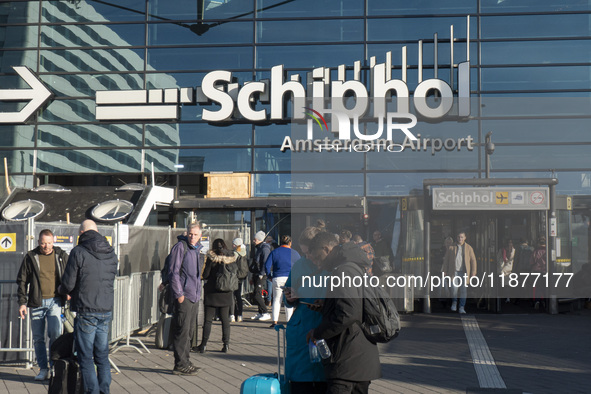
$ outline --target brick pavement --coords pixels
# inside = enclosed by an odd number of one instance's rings
[[[500,392],[554,393],[559,392],[589,392],[591,364],[591,310],[580,313],[559,315],[535,314],[476,314],[477,321],[508,389]],[[238,393],[241,382],[249,376],[258,373],[273,372],[276,368],[276,332],[268,328],[269,322],[246,321],[232,324],[232,337],[230,354],[221,353],[221,328],[219,322],[215,323],[206,356],[192,354],[193,363],[203,368],[199,375],[192,377],[179,377],[171,374],[173,359],[172,352],[154,348],[154,333],[142,339],[152,352],[141,354],[132,349],[123,349],[112,355],[112,360],[120,367],[121,373],[113,372],[112,393]],[[478,382],[461,320],[457,313],[403,315],[403,328],[400,337],[388,344],[380,345],[383,378],[372,383],[369,390],[373,393],[465,393],[469,387],[477,390],[470,392],[493,392],[478,390]],[[0,367],[0,392],[15,394],[25,393],[34,394],[47,392],[47,384],[33,381],[37,369],[29,370],[12,367]],[[249,317],[256,312],[250,307],[244,316]]]

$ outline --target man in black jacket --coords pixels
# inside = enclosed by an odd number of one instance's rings
[[[265,242],[265,235],[264,231],[260,231],[255,234],[253,241],[255,245],[254,252],[254,260],[252,266],[255,269],[251,269],[252,274],[252,279],[254,287],[254,299],[255,303],[258,307],[258,314],[250,318],[250,319],[265,321],[271,319],[271,315],[268,312],[263,296],[262,291],[267,288],[267,279],[265,269],[265,264],[267,259],[271,252],[271,248],[269,244]]]
[[[47,322],[47,334],[49,338],[49,347],[62,334],[61,309],[64,300],[58,296],[57,289],[61,282],[61,277],[68,259],[67,253],[59,248],[53,246],[54,236],[50,230],[44,229],[39,233],[38,247],[30,251],[25,255],[17,276],[19,311],[20,316],[23,320],[27,312],[27,307],[31,308],[31,322],[34,345],[37,362],[40,371],[34,380],[47,380],[50,375],[47,357],[47,348],[45,340],[45,327]],[[27,284],[29,288],[27,294]]]
[[[105,237],[98,233],[97,224],[91,220],[86,220],[81,223],[78,245],[72,250],[62,279],[62,283],[59,289],[61,294],[70,294],[72,310],[77,312],[75,323],[75,342],[85,393],[108,394],[110,390],[111,376],[109,358],[108,335],[114,301],[114,282],[117,272],[118,260],[114,250]]]
[[[329,394],[344,393],[367,393],[371,380],[381,378],[381,370],[378,347],[366,338],[359,324],[363,318],[363,286],[348,286],[342,284],[332,289],[327,287],[326,298],[322,307],[322,320],[319,326],[309,332],[307,336],[309,340],[325,339],[332,354],[328,359],[323,361]],[[351,277],[352,284],[356,283],[353,278],[358,277],[362,279],[370,263],[365,252],[355,244],[351,242],[338,246],[338,241],[334,235],[326,232],[320,232],[312,241],[310,248],[312,259],[333,276],[337,278]]]

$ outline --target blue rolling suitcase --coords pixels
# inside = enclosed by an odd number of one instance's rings
[[[282,388],[285,384],[285,375],[281,375],[281,352],[280,339],[282,329],[283,331],[283,369],[285,372],[285,360],[286,350],[285,327],[282,325],[276,325],[275,329],[278,335],[277,340],[278,357],[277,358],[277,373],[269,374],[260,374],[252,376],[245,380],[242,384],[240,394],[278,394],[282,392]]]

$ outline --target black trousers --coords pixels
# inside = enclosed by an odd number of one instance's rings
[[[267,307],[263,298],[262,293],[263,289],[266,289],[267,285],[266,276],[261,277],[258,275],[253,275],[254,289],[254,301],[258,308],[258,313],[262,314],[267,313]]]
[[[234,301],[230,307],[230,315],[241,316],[242,316],[243,312],[242,287],[243,288],[244,281],[242,278],[240,281],[239,279],[239,284],[238,289],[233,292]]]
[[[370,381],[357,382],[353,381],[349,381],[337,379],[327,380],[327,389],[326,394],[368,394],[369,390]]]
[[[202,333],[202,340],[201,345],[205,346],[207,343],[211,332],[212,322],[215,315],[216,309],[219,309],[219,313],[222,324],[222,341],[225,345],[230,343],[230,331],[229,310],[230,306],[216,308],[212,306],[204,306],[204,323]]]
[[[196,328],[196,319],[197,303],[194,303],[185,298],[184,302],[180,304],[175,299],[174,303],[173,318],[173,323],[176,329],[173,340],[174,348],[175,367],[180,368],[187,367],[190,363],[190,341]]]

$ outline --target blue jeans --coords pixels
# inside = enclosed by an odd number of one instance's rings
[[[466,303],[467,293],[467,287],[465,281],[464,283],[464,278],[465,272],[456,271],[454,276],[462,279],[455,279],[452,284],[452,302],[457,300],[458,296],[458,289],[459,291],[459,307],[464,307]],[[458,286],[456,285],[461,284]]]
[[[112,312],[79,312],[75,320],[75,341],[78,360],[82,376],[85,393],[102,394],[109,394],[110,390],[111,376],[109,358],[108,336]]]
[[[53,343],[62,333],[61,310],[61,300],[57,298],[42,299],[42,306],[35,308],[31,308],[31,326],[37,363],[40,369],[48,369],[48,365],[47,348],[45,338],[46,319],[47,321],[47,335],[49,339],[49,348]],[[50,365],[54,365],[50,359]]]

